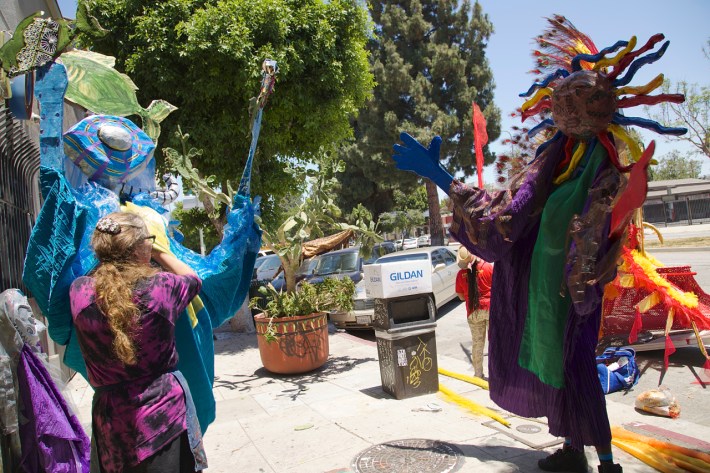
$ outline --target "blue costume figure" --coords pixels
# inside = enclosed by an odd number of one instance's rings
[[[43,204],[32,233],[28,248],[23,279],[48,321],[49,336],[56,342],[66,346],[64,363],[86,377],[86,368],[73,330],[68,293],[73,280],[90,272],[98,262],[89,245],[90,236],[99,218],[109,213],[120,210],[138,213],[143,217],[161,250],[171,252],[194,269],[203,281],[202,290],[176,324],[176,343],[179,356],[178,368],[186,378],[196,406],[198,419],[203,433],[215,417],[215,402],[212,390],[214,375],[214,351],[212,331],[235,314],[247,296],[253,267],[261,242],[261,231],[254,219],[258,212],[258,198],[252,201],[249,188],[252,162],[258,137],[265,97],[259,103],[252,131],[252,143],[238,193],[234,197],[228,214],[222,242],[205,257],[181,246],[179,233],[170,232],[164,214],[165,195],[177,196],[172,187],[167,193],[155,189],[154,141],[128,119],[109,115],[91,115],[62,135],[63,101],[68,82],[65,65],[50,60],[37,68],[35,95],[41,106],[41,159],[40,176]],[[264,72],[262,84],[270,92],[273,88],[274,63]],[[154,129],[157,124],[154,120],[149,128]]]

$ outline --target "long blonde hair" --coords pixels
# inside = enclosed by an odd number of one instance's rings
[[[154,274],[158,271],[136,260],[134,253],[136,249],[149,235],[147,228],[141,217],[132,213],[114,212],[100,219],[92,236],[91,243],[100,263],[93,273],[96,295],[96,303],[106,317],[110,328],[114,336],[113,351],[117,358],[127,365],[133,365],[137,363],[136,349],[134,341],[134,336],[140,321],[140,311],[133,299],[133,294],[137,281]]]

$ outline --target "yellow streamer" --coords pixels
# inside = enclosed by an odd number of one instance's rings
[[[659,294],[655,291],[650,294],[640,301],[636,306],[640,313],[645,313],[654,307],[661,302],[661,298]]]
[[[552,96],[552,90],[548,87],[544,88],[540,88],[533,96],[522,105],[521,110],[524,111],[533,106],[543,98],[547,96]]]
[[[631,288],[635,287],[635,280],[633,275],[631,274],[623,274],[619,279],[619,283],[621,287],[626,288]]]
[[[643,227],[651,229],[656,235],[659,240],[659,241],[662,245],[664,242],[663,237],[659,229],[653,225],[649,223],[645,222],[643,222]],[[657,260],[649,255],[646,255],[647,259],[649,259],[655,266],[659,267],[663,267],[663,264],[661,263]]]
[[[687,473],[685,470],[675,465],[668,456],[642,443],[622,440],[616,438],[612,438],[612,443],[618,447],[642,461],[655,469],[664,473]]]
[[[580,142],[577,147],[572,157],[569,165],[565,172],[559,176],[554,180],[554,184],[558,185],[567,180],[571,175],[581,160],[586,150],[587,146],[585,142]]]
[[[460,395],[455,393],[440,383],[439,386],[439,390],[447,401],[452,402],[470,410],[471,412],[489,417],[507,427],[510,427],[510,423],[504,419],[501,415],[490,409],[480,405]]]
[[[627,54],[636,46],[637,40],[637,36],[632,36],[627,46],[617,53],[616,57],[610,58],[604,58],[597,62],[593,69],[595,70],[599,70],[606,67],[615,65]]]
[[[457,373],[442,368],[438,368],[438,373],[442,375],[470,383],[480,387],[486,390],[489,390],[489,383],[486,381],[480,378]]]
[[[675,312],[673,308],[670,308],[668,314],[665,330],[665,336],[668,336],[673,324],[674,318],[674,314]]]
[[[618,96],[630,94],[635,95],[645,95],[651,92],[662,85],[664,80],[664,74],[660,74],[647,84],[643,86],[627,86],[617,89],[616,94]]]
[[[607,128],[616,137],[617,137],[625,143],[629,149],[632,158],[635,163],[640,159],[642,152],[636,141],[632,138],[628,134],[622,127],[616,124],[609,124]]]
[[[691,292],[686,292],[679,290],[674,287],[664,278],[657,273],[655,268],[651,262],[646,257],[645,259],[638,250],[632,250],[632,256],[635,263],[640,266],[643,271],[655,285],[666,289],[670,297],[684,306],[690,308],[696,308],[698,305],[698,300],[697,295]]]
[[[691,324],[694,331],[699,348],[701,352],[706,359],[710,360],[710,356],[708,354],[707,350],[704,345],[702,338],[695,322],[691,320]]]

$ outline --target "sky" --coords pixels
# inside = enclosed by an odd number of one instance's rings
[[[535,66],[530,53],[534,46],[533,39],[546,28],[545,18],[557,13],[564,15],[580,30],[588,35],[600,49],[636,35],[640,46],[655,33],[663,33],[671,43],[664,56],[658,62],[642,67],[629,85],[643,85],[660,73],[673,82],[683,81],[710,86],[710,61],[703,54],[702,49],[710,38],[710,0],[598,0],[586,1],[564,0],[479,0],[495,29],[487,47],[487,54],[496,82],[495,101],[503,117],[502,130],[510,130],[511,126],[521,124],[508,116],[524,102],[517,94],[528,89],[534,77],[526,72]],[[656,139],[656,158],[677,149],[684,154],[691,146],[666,140],[663,136],[641,130],[646,144],[652,139]],[[76,9],[76,0],[57,0],[65,17],[74,18]],[[500,139],[488,145],[497,153],[504,153],[508,148],[500,142],[508,136],[503,132]],[[628,116],[647,116],[642,106],[624,110]],[[488,183],[495,182],[495,172],[491,164],[484,172],[484,180]],[[703,163],[703,174],[710,175],[710,159],[700,156]]]

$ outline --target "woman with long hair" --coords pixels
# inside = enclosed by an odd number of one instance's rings
[[[92,429],[98,458],[92,458],[92,472],[194,472],[206,468],[206,460],[189,390],[180,372],[176,370],[178,359],[174,338],[175,322],[200,290],[202,282],[189,267],[170,254],[153,250],[154,235],[150,235],[143,219],[135,214],[116,212],[99,219],[91,243],[100,264],[89,276],[78,278],[71,286],[70,297],[72,314],[83,356],[86,362],[89,382],[95,390],[92,409]],[[151,266],[151,259],[162,267],[162,271]]]

